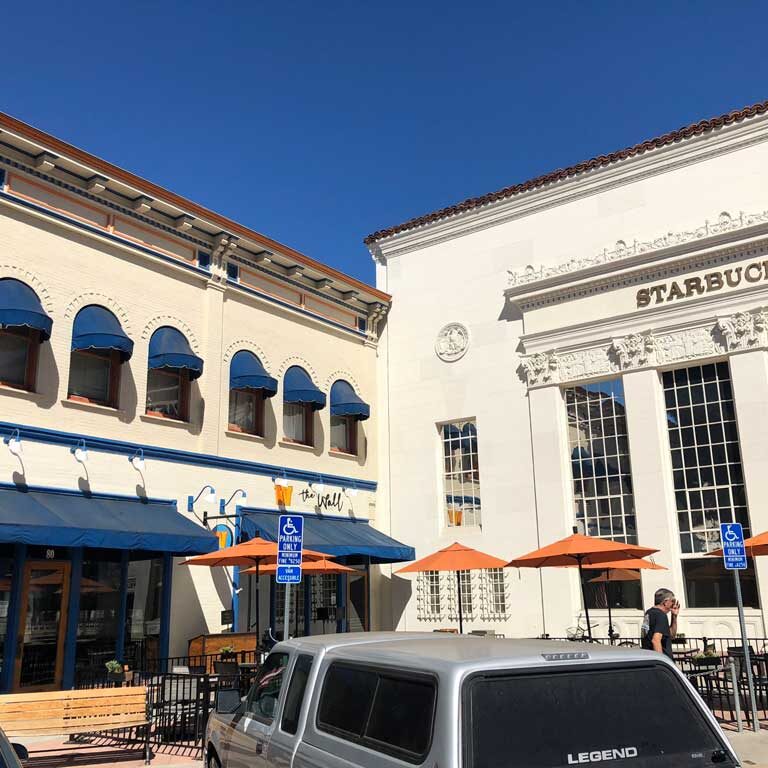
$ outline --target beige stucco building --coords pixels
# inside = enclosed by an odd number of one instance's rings
[[[738,634],[733,582],[719,560],[704,556],[719,544],[719,522],[741,522],[749,534],[768,530],[768,261],[768,207],[764,182],[768,167],[768,105],[761,104],[375,233],[366,240],[377,263],[377,286],[396,297],[380,343],[380,511],[387,510],[387,531],[396,538],[406,538],[420,557],[455,540],[509,560],[579,530],[658,547],[656,561],[670,570],[643,572],[641,585],[590,586],[593,616],[605,636],[607,599],[615,606],[614,623],[623,636],[637,637],[643,613],[658,586],[670,586],[682,600],[681,630],[690,636],[731,637]],[[463,590],[469,628],[493,628],[510,636],[561,635],[584,620],[575,570],[521,570],[468,576]],[[393,625],[406,629],[448,627],[455,611],[455,586],[444,576],[429,574],[416,578],[393,575],[390,608]],[[742,576],[749,633],[764,638],[768,583],[768,561],[756,561]]]
[[[159,656],[183,654],[192,636],[255,623],[258,610],[261,629],[283,623],[265,578],[258,609],[255,589],[231,570],[178,566],[183,556],[218,545],[203,523],[230,542],[233,535],[273,535],[279,510],[307,515],[307,547],[320,536],[347,549],[338,551],[358,572],[341,581],[316,579],[298,604],[297,628],[322,629],[321,615],[340,628],[360,629],[377,620],[369,572],[400,545],[375,532],[378,421],[376,364],[379,327],[389,307],[389,296],[227,219],[5,115],[0,115],[0,435],[0,606],[2,610],[2,689],[71,685],[78,671],[115,657],[129,661],[149,642]],[[233,618],[221,615],[234,606]]]

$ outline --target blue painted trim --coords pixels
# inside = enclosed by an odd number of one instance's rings
[[[5,169],[0,168],[0,188],[4,187],[6,173]]]
[[[128,580],[129,550],[121,550],[121,557],[120,584],[120,601],[118,613],[117,629],[118,633],[117,637],[115,658],[124,663],[125,651],[125,632],[127,620],[127,605],[128,591],[127,586]]]
[[[269,576],[269,617],[270,627],[273,635],[276,635],[276,582],[274,576]]]
[[[57,220],[99,236],[116,243],[127,246],[147,255],[178,266],[203,276],[210,277],[210,269],[172,257],[84,222],[50,210],[44,206],[36,204],[0,190],[0,198],[10,201],[17,205],[36,211]],[[228,277],[227,283],[242,290],[315,319],[330,326],[349,332],[353,335],[365,338],[366,334],[362,333],[354,328],[337,323],[317,314],[253,289],[247,288],[237,281]]]
[[[303,608],[304,612],[304,626],[305,636],[311,636],[311,604],[312,582],[312,576],[306,575],[304,578],[304,604]]]
[[[159,646],[159,654],[161,659],[167,659],[169,655],[170,623],[171,619],[172,578],[173,570],[173,559],[170,553],[164,553],[163,558],[163,585],[161,601],[161,612]],[[166,669],[162,669],[161,672],[166,672]]]
[[[259,463],[213,455],[179,450],[122,441],[7,422],[0,422],[0,436],[8,436],[18,429],[21,439],[55,445],[62,445],[70,448],[80,440],[84,440],[88,449],[129,456],[141,449],[145,458],[203,467],[207,467],[272,477],[281,477],[304,482],[317,482],[320,477],[326,485],[345,487],[355,487],[359,490],[376,491],[377,482],[357,479]]]
[[[6,635],[4,645],[4,660],[0,682],[0,690],[7,693],[12,689],[18,641],[19,623],[22,594],[23,580],[26,563],[27,544],[16,544],[14,548],[14,557],[12,577],[12,584],[7,617]]]
[[[84,493],[83,491],[51,486],[37,486],[27,485],[23,487],[23,492],[52,493],[93,499],[114,500],[121,501],[125,500],[149,504],[161,504],[176,505],[176,499],[149,498],[140,498],[134,495],[109,493],[105,492],[94,492]],[[20,486],[14,483],[0,482],[0,488],[11,490],[20,490]]]
[[[197,255],[198,266],[202,269],[210,272],[211,257],[210,253],[204,251],[198,250]]]
[[[236,263],[228,262],[227,265],[227,278],[229,281],[238,282],[239,280],[239,267]]]
[[[232,632],[238,632],[239,622],[239,611],[240,603],[239,596],[237,592],[240,587],[240,570],[239,566],[233,566],[232,587],[232,605],[233,617]],[[236,543],[240,543],[241,529],[241,514],[239,505],[236,510],[234,537]],[[247,631],[251,631],[249,627]]]
[[[75,674],[77,635],[78,626],[83,562],[83,547],[71,549],[71,575],[67,624],[64,645],[64,653],[62,683],[62,689],[67,690],[74,688],[75,682]]]
[[[99,228],[50,210],[45,207],[0,191],[0,197],[16,204],[44,214],[52,218],[97,235],[106,239],[129,247],[143,253],[207,277],[209,276],[209,272],[197,266],[159,252],[147,247],[105,231]]]
[[[302,511],[295,512],[291,511],[291,515],[306,517],[314,519],[331,520],[339,520],[348,522],[352,519],[348,516],[334,515],[329,515],[322,513]],[[276,515],[287,514],[284,510],[274,508],[258,507],[242,507],[242,511],[243,515],[247,515],[251,513],[267,513]],[[369,518],[355,517],[354,521],[360,523],[370,523]]]

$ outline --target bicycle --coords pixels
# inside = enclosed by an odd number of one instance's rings
[[[566,628],[566,637],[568,641],[579,642],[599,642],[593,639],[591,640],[589,636],[589,629],[593,629],[597,627],[597,623],[586,626],[582,626],[582,618],[579,614],[577,621],[577,626]]]

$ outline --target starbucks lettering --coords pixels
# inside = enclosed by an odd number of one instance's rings
[[[726,287],[735,288],[742,284],[751,284],[768,280],[768,261],[752,262],[744,267],[740,266],[706,274],[702,277],[695,277],[667,283],[662,283],[638,290],[636,296],[637,307],[641,308],[714,292]]]

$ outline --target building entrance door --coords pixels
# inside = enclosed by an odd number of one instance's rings
[[[348,591],[347,610],[347,628],[349,632],[366,631],[368,627],[368,575],[364,570],[357,573],[348,573],[347,578]]]
[[[70,579],[70,563],[55,561],[28,561],[25,567],[19,621],[19,633],[14,672],[13,691],[54,690],[61,687]]]

